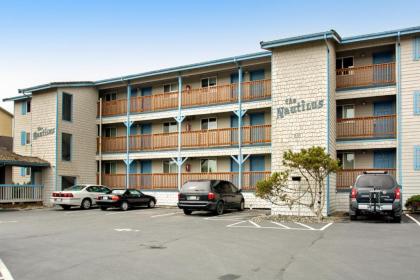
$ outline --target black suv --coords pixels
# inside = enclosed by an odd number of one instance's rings
[[[365,172],[357,177],[354,187],[352,187],[350,195],[350,208],[349,212],[351,220],[356,220],[358,215],[379,214],[384,214],[392,216],[395,222],[400,222],[402,214],[402,198],[401,189],[394,178],[386,172],[380,172],[377,171],[373,172]]]
[[[182,187],[178,195],[178,207],[183,210],[186,215],[190,215],[195,210],[211,211],[219,215],[223,214],[225,209],[237,209],[240,211],[244,210],[245,202],[244,198],[240,190],[239,190],[231,183],[227,181],[217,180],[198,180],[196,181],[187,181]]]

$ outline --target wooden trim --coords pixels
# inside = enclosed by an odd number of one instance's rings
[[[374,64],[365,66],[348,68],[336,69],[336,85],[337,89],[356,87],[370,86],[381,85],[394,84],[396,80],[395,62],[390,63]]]

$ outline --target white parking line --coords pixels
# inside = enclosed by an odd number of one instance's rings
[[[277,222],[271,221],[271,223],[282,227],[285,229],[291,229],[291,228],[287,226]]]
[[[297,224],[310,230],[315,230],[315,229],[309,226],[299,222],[295,222],[295,224]]]
[[[241,222],[232,223],[234,224],[227,225],[227,227],[232,227],[242,223],[246,222],[248,221],[239,221]]]
[[[124,214],[128,214],[133,212],[130,211],[114,211],[110,213],[106,213],[105,216],[113,215]]]
[[[13,278],[11,274],[5,265],[0,258],[0,280],[13,280]]]
[[[318,230],[323,231],[324,230],[333,224],[332,222],[326,225],[320,229]]]
[[[258,228],[261,228],[261,226],[250,220],[249,221],[249,222]]]
[[[17,221],[0,221],[0,224],[11,223],[17,223]]]
[[[173,212],[171,213],[162,214],[151,216],[151,218],[155,218],[160,217],[169,216],[179,214],[182,212]]]
[[[420,226],[420,221],[416,220],[415,218],[408,214],[405,214],[406,216],[412,220],[419,226]]]

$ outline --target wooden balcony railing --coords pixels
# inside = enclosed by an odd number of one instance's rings
[[[238,84],[229,84],[227,85],[222,85],[205,88],[192,89],[188,90],[183,90],[182,95],[182,107],[187,107],[228,103],[238,101]],[[131,98],[130,111],[133,113],[157,111],[161,110],[174,109],[178,107],[178,92],[174,92],[170,93],[162,93],[149,96],[140,96]],[[271,96],[271,79],[252,81],[241,83],[242,87],[242,100],[245,101],[267,98]],[[105,101],[102,104],[102,116],[122,115],[127,113],[127,99],[117,99],[119,100]],[[99,101],[97,111],[99,116]]]
[[[238,128],[222,128],[224,129],[219,129],[192,131],[186,131],[182,132],[182,137],[181,142],[183,148],[196,148],[209,147],[230,146],[238,144]],[[166,133],[152,134],[134,135],[130,136],[130,151],[137,151],[175,149],[178,145],[178,132],[173,133]],[[271,142],[271,125],[258,125],[254,126],[247,126],[242,128],[242,143],[246,145],[269,143]],[[119,137],[102,137],[102,152],[122,152],[126,151],[126,136]],[[99,150],[99,137],[96,144]]]
[[[173,190],[177,189],[177,173],[154,173],[152,174],[130,174],[130,188],[154,190],[160,190],[164,189]],[[189,180],[200,180],[204,179],[225,180],[232,182],[237,186],[238,185],[239,173],[235,172],[218,172],[214,173],[182,173],[182,184]],[[260,171],[262,172],[253,171],[251,172],[243,172],[242,185],[244,190],[254,190],[257,182],[269,177],[271,173],[270,171]],[[124,188],[126,183],[126,174],[102,174],[102,184],[114,188]]]
[[[356,180],[357,176],[362,175],[364,171],[386,171],[391,175],[395,177],[396,177],[396,169],[344,169],[346,170],[341,170],[337,172],[337,176],[336,181],[337,181],[336,185],[337,189],[343,189],[348,188],[351,186],[353,186]]]
[[[391,62],[393,63],[375,64],[366,66],[350,68],[336,69],[336,85],[337,89],[357,87],[370,86],[381,85],[394,84],[396,80],[395,79],[395,62]]]
[[[337,119],[337,139],[372,138],[392,138],[396,136],[396,115],[387,115],[383,116],[379,116],[365,117],[342,119]]]

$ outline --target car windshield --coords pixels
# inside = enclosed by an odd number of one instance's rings
[[[394,187],[395,186],[395,182],[393,178],[391,176],[387,175],[363,175],[361,176],[360,176],[356,183],[356,187],[359,188],[372,188],[372,187],[384,189],[390,189]]]
[[[121,195],[125,193],[125,190],[112,190],[112,192],[110,193],[117,195]]]
[[[191,182],[187,182],[183,185],[182,190],[184,192],[208,192],[210,189],[210,181],[189,181]]]
[[[72,186],[63,190],[67,191],[80,191],[82,190],[87,186],[83,185],[75,185],[73,186]]]

